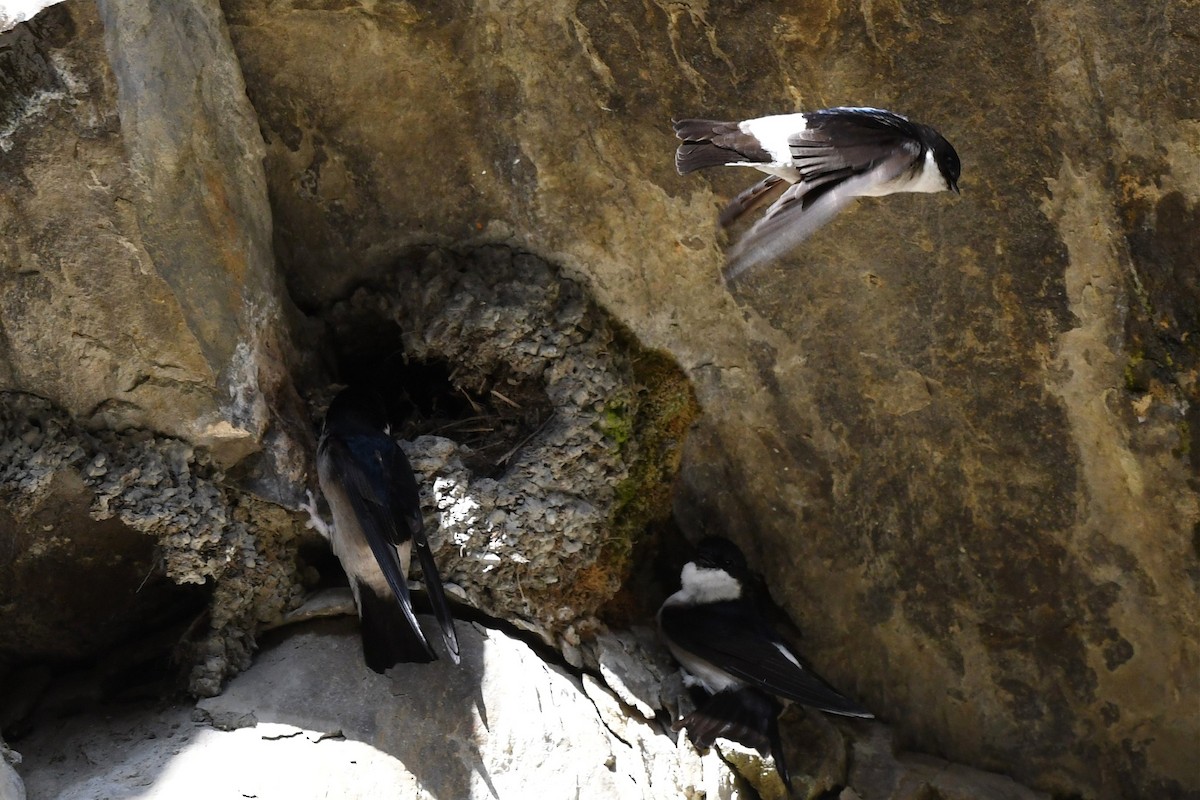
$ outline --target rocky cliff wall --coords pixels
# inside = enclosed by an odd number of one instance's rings
[[[705,413],[690,441],[675,509],[688,530],[731,533],[749,548],[776,596],[802,625],[815,662],[897,724],[909,742],[1006,771],[1055,791],[1113,796],[1184,795],[1200,787],[1190,750],[1196,738],[1198,576],[1194,453],[1197,152],[1195,6],[1179,3],[1121,5],[1038,2],[1015,9],[980,3],[746,4],[585,2],[482,4],[274,4],[229,0],[224,5],[266,140],[278,256],[299,304],[321,304],[413,242],[501,238],[550,256],[574,273],[647,344],[672,352],[692,380]],[[840,104],[878,104],[935,124],[964,156],[963,197],[909,196],[862,202],[788,258],[728,291],[718,279],[722,242],[713,220],[721,201],[753,179],[746,175],[676,176],[669,119],[693,114],[729,118]]]
[[[4,388],[44,395],[92,428],[144,427],[213,449],[222,464],[242,460],[260,493],[287,502],[303,482],[304,422],[283,377],[319,385],[336,370],[313,336],[357,290],[413,268],[413,248],[502,246],[555,263],[646,346],[670,354],[690,381],[702,411],[685,449],[674,512],[688,536],[725,532],[739,541],[805,635],[804,648],[821,671],[895,726],[905,745],[995,770],[1066,797],[1192,797],[1200,793],[1195,706],[1200,693],[1200,572],[1195,484],[1200,137],[1196,6],[1180,2],[1093,4],[1042,0],[1016,8],[969,2],[748,4],[580,2],[446,3],[268,2],[228,0],[221,7],[233,48],[218,34],[185,38],[215,47],[189,61],[204,113],[168,91],[151,103],[163,52],[141,50],[128,3],[103,4],[109,37],[85,4],[7,36],[23,67],[6,109]],[[669,119],[692,114],[731,118],[841,104],[879,104],[938,126],[964,157],[963,196],[905,196],[861,202],[788,257],[728,289],[718,279],[723,244],[714,213],[751,175],[676,176]],[[224,31],[214,6],[197,3],[186,24]],[[162,138],[146,118],[161,109],[188,135]],[[231,393],[249,362],[259,384]],[[146,166],[147,142],[175,159]]]

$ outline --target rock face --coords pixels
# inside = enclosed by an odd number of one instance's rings
[[[1096,797],[1199,797],[1200,553],[1195,473],[1200,454],[1197,330],[1200,199],[1200,7],[1168,0],[1108,3],[1041,0],[1015,8],[932,0],[919,4],[726,4],[516,0],[509,3],[197,2],[72,2],[2,36],[0,203],[0,388],[45,397],[83,433],[154,430],[154,453],[202,447],[208,485],[229,501],[221,470],[238,462],[240,486],[289,503],[303,484],[306,412],[288,389],[289,377],[318,386],[331,377],[309,329],[329,330],[362,288],[430,276],[416,252],[500,246],[559,266],[645,346],[668,353],[684,370],[704,411],[688,443],[674,505],[686,534],[724,533],[737,539],[806,636],[803,647],[820,671],[897,727],[901,745],[1002,772],[1046,792]],[[790,256],[727,289],[717,279],[723,250],[715,210],[754,177],[734,170],[682,178],[673,172],[671,116],[743,117],[804,107],[867,103],[888,107],[939,127],[964,157],[963,194],[863,200]],[[248,656],[255,618],[276,615],[297,589],[290,553],[262,545],[288,524],[237,494],[236,522],[211,538],[183,514],[178,542],[249,542],[237,580],[266,569],[280,589],[219,619],[206,692]],[[88,473],[97,445],[55,479],[71,533],[131,542],[126,516],[100,518]],[[22,527],[21,557],[45,545],[29,525],[51,523],[8,485],[0,521]],[[132,544],[114,579],[128,585],[146,555]],[[245,600],[247,587],[218,573],[216,591]],[[929,794],[960,791],[950,775],[927,780]],[[313,320],[282,323],[291,301]],[[35,452],[45,428],[18,431]],[[509,613],[519,602],[504,596],[489,606]],[[291,356],[292,336],[315,357]],[[409,305],[392,322],[408,334]]]
[[[673,798],[700,796],[730,800],[750,797],[712,752],[703,759],[686,745],[679,747],[645,723],[625,719],[624,726],[646,730],[640,737],[623,728],[624,741],[603,722],[592,695],[608,696],[602,685],[585,692],[581,680],[543,662],[528,646],[503,634],[459,623],[463,664],[400,665],[382,677],[363,668],[360,639],[352,625],[328,622],[315,624],[263,652],[252,669],[235,679],[221,696],[199,703],[195,716],[213,727],[195,725],[186,711],[113,715],[107,723],[90,720],[49,726],[29,744],[23,769],[30,800],[92,800],[97,797],[178,798],[202,789],[210,796],[393,798],[516,798],[533,796],[595,798]]]
[[[188,683],[193,693],[214,694],[228,675],[249,665],[255,626],[299,602],[294,521],[279,509],[227,489],[209,454],[187,443],[139,432],[86,431],[44,399],[0,392],[0,486],[3,559],[0,563],[0,671],[9,664],[40,661],[63,662],[99,657],[114,645],[172,629],[195,651],[181,656],[196,663]],[[176,585],[195,587],[196,591],[180,591]]]
[[[696,410],[690,386],[669,358],[647,352],[547,261],[503,247],[412,254],[404,276],[328,304],[314,320],[284,319],[293,307],[274,268],[260,135],[218,5],[208,1],[161,6],[120,0],[99,5],[67,4],[4,36],[11,73],[2,143],[11,155],[3,166],[15,187],[0,221],[12,235],[1,279],[10,280],[0,353],[0,429],[1,604],[8,623],[0,631],[0,669],[40,659],[87,659],[145,624],[172,583],[211,584],[208,614],[189,630],[183,660],[194,662],[189,688],[200,695],[214,694],[229,674],[247,666],[257,626],[276,620],[301,592],[298,522],[267,502],[294,505],[310,472],[312,414],[293,391],[291,369],[317,400],[333,375],[362,381],[366,369],[387,377],[398,353],[445,372],[443,392],[455,395],[477,433],[496,420],[482,417],[467,388],[522,411],[534,423],[509,440],[476,441],[462,419],[451,419],[451,436],[419,437],[411,453],[426,475],[428,506],[442,518],[436,544],[460,595],[475,606],[574,647],[627,574],[635,535],[670,516],[669,489],[679,461],[680,441]],[[426,386],[409,375],[407,383],[378,378],[390,399]],[[174,617],[198,610],[183,602]],[[79,360],[78,375],[59,368]]]
[[[597,629],[596,611],[616,593],[629,571],[633,546],[648,524],[670,515],[669,481],[678,468],[682,435],[696,413],[688,382],[667,359],[633,349],[577,284],[562,278],[543,259],[505,247],[485,247],[458,253],[439,250],[413,256],[403,269],[337,303],[325,313],[335,354],[347,379],[372,381],[393,406],[417,406],[416,414],[396,413],[392,418],[409,420],[400,434],[422,487],[423,503],[437,536],[430,542],[445,579],[470,606],[538,633],[550,643],[558,637],[575,646],[580,631]],[[460,419],[422,421],[421,400],[396,400],[431,391],[428,364],[452,365],[446,389],[471,398]],[[403,347],[404,359],[383,357]],[[484,406],[501,406],[502,418]]]
[[[30,800],[92,800],[98,797],[176,798],[202,792],[208,796],[254,796],[265,800],[334,796],[357,800],[380,798],[500,798],[544,797],[743,800],[787,797],[773,769],[753,753],[724,742],[701,756],[679,734],[669,735],[656,713],[670,685],[679,685],[665,652],[648,629],[600,638],[589,657],[603,666],[580,674],[546,662],[526,644],[502,632],[459,622],[462,664],[398,665],[383,676],[369,672],[362,662],[360,637],[348,619],[285,628],[264,648],[253,667],[233,680],[221,696],[200,701],[193,709],[119,707],[69,719],[45,720],[27,741],[21,767]],[[794,797],[816,798],[841,789],[865,800],[938,796],[953,800],[1047,800],[1006,778],[943,762],[895,754],[892,739],[882,726],[867,723],[855,729],[854,770],[847,770],[848,738],[817,714],[805,727],[806,753],[792,764],[807,769],[818,754],[832,762]]]
[[[149,427],[212,449],[226,464],[258,449],[268,420],[260,380],[273,392],[271,362],[277,358],[281,307],[270,246],[271,218],[261,171],[262,144],[218,11],[187,13],[181,5],[152,12],[145,3],[102,3],[108,27],[85,5],[60,6],[7,33],[5,119],[0,134],[5,155],[0,174],[7,191],[0,222],[4,237],[3,346],[0,350],[0,388],[37,393],[97,427]]]
[[[12,766],[21,762],[21,755],[11,750],[0,739],[0,800],[26,800],[26,794],[23,781]]]
[[[293,520],[254,498],[229,491],[223,470],[234,465],[269,479],[242,483],[275,499],[296,496],[303,473],[303,452],[287,428],[297,425],[285,363],[291,338],[282,318],[290,303],[280,290],[270,245],[271,216],[262,169],[262,143],[220,11],[215,5],[118,2],[63,4],[0,36],[5,75],[0,110],[0,182],[5,188],[0,215],[0,429],[0,601],[6,623],[0,631],[0,673],[13,662],[86,658],[196,606],[169,590],[171,582],[197,584],[220,578],[206,625],[196,625],[193,691],[212,694],[229,672],[247,665],[256,623],[278,615],[298,591],[294,553],[280,546],[293,535]]]
[[[314,309],[383,271],[411,244],[506,240],[564,265],[647,344],[671,352],[692,379],[705,413],[688,446],[676,509],[686,529],[731,533],[763,567],[773,592],[805,630],[807,650],[824,673],[899,726],[906,743],[1006,772],[1053,791],[1101,796],[1189,796],[1200,790],[1195,758],[1198,639],[1195,469],[1196,387],[1194,241],[1198,170],[1194,6],[1038,2],[1017,9],[961,4],[800,6],[518,2],[499,9],[469,4],[279,4],[225,0],[232,35],[265,136],[278,254],[297,303]],[[751,175],[675,176],[669,118],[684,115],[742,116],[840,103],[884,105],[938,126],[964,157],[963,197],[909,196],[862,202],[788,258],[726,291],[717,280],[722,246],[713,221],[720,202],[754,179]]]

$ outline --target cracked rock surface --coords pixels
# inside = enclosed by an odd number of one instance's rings
[[[310,421],[286,387],[290,377],[326,384],[316,347],[291,365],[290,303],[317,316],[361,286],[385,284],[403,261],[432,286],[440,279],[412,251],[497,245],[546,259],[640,344],[679,364],[704,410],[685,450],[673,508],[686,537],[729,534],[806,637],[802,647],[819,672],[896,726],[898,741],[1067,797],[1192,799],[1199,795],[1200,507],[1200,316],[1200,124],[1200,5],[1174,0],[1037,0],[1013,6],[956,0],[791,4],[573,0],[359,2],[355,0],[71,0],[0,37],[0,389],[47,399],[72,421],[12,428],[16,469],[0,506],[0,572],[0,598],[12,640],[39,653],[82,658],[144,625],[87,597],[160,604],[172,582],[149,580],[161,538],[172,575],[210,580],[211,616],[199,618],[193,690],[208,694],[249,656],[253,629],[291,601],[299,567],[283,542],[294,523],[283,510],[239,494],[215,476],[235,464],[262,496],[293,507],[305,476]],[[715,211],[750,179],[734,169],[680,177],[673,168],[672,116],[742,117],[842,103],[883,105],[939,127],[964,156],[963,193],[862,200],[793,253],[729,288],[718,280],[725,244]],[[542,632],[584,664],[588,617],[616,574],[590,523],[636,501],[643,476],[620,474],[587,429],[546,427],[596,466],[596,500],[569,492],[514,450],[517,472],[548,487],[527,521],[547,535],[562,521],[581,565],[508,529],[519,511],[447,436],[421,443],[446,492],[428,499],[469,521],[438,538],[473,601]],[[957,793],[957,768],[924,763],[924,796]],[[386,301],[384,311],[427,321],[407,347],[455,321]],[[505,310],[514,348],[553,345]],[[611,408],[599,420],[616,443],[630,420]],[[460,350],[431,338],[464,361],[493,357],[482,341]],[[473,487],[492,504],[483,518],[455,487]],[[652,705],[632,673],[617,695]],[[588,410],[599,372],[583,375],[580,415]],[[463,284],[504,311],[503,293]],[[463,304],[478,330],[492,312]],[[42,610],[10,614],[14,596]],[[546,311],[535,281],[522,294]],[[810,774],[838,774],[836,755]]]
[[[153,711],[53,726],[28,744],[35,756],[22,767],[31,800],[93,800],[98,797],[178,798],[198,784],[211,796],[282,798],[333,796],[351,799],[576,797],[583,798],[748,798],[714,753],[704,757],[639,723],[646,733],[617,735],[605,724],[579,678],[545,662],[525,644],[498,632],[459,623],[463,664],[401,665],[382,677],[362,668],[358,631],[344,622],[319,622],[265,650],[251,669],[234,680],[221,696],[200,702],[195,712],[176,708],[160,715]]]
[[[722,533],[737,541],[806,638],[805,651],[822,674],[901,728],[903,740],[1068,796],[1194,798],[1200,790],[1200,716],[1200,557],[1197,546],[1200,409],[1197,260],[1200,171],[1198,5],[1170,0],[1039,0],[1016,7],[964,2],[779,4],[597,0],[382,4],[224,0],[232,36],[267,143],[267,170],[287,285],[302,306],[315,306],[389,270],[397,254],[414,245],[492,240],[544,255],[582,283],[647,346],[669,352],[692,381],[704,412],[686,447],[674,508],[688,537]],[[671,118],[735,119],[836,105],[881,105],[937,127],[963,156],[963,193],[864,199],[780,261],[727,288],[718,279],[727,239],[715,221],[720,205],[754,180],[748,169],[676,175]]]
[[[547,408],[536,426],[502,453],[492,448],[496,466],[486,472],[471,468],[480,461],[470,445],[445,436],[421,435],[403,445],[420,481],[431,541],[444,577],[470,605],[539,633],[550,642],[559,637],[577,645],[579,630],[595,629],[594,611],[615,593],[627,574],[633,541],[653,515],[663,519],[670,513],[666,492],[678,458],[679,442],[661,429],[667,424],[682,432],[692,415],[686,386],[661,418],[652,418],[653,407],[667,388],[650,389],[631,363],[638,355],[617,339],[611,323],[574,282],[564,278],[537,256],[500,246],[469,249],[461,253],[437,250],[406,264],[383,282],[359,289],[325,315],[338,348],[352,353],[371,332],[378,338],[388,329],[407,359],[453,365],[450,383],[459,391],[488,386],[508,404],[509,384],[522,386]]]
[[[233,680],[220,696],[200,701],[194,708],[111,707],[102,714],[46,722],[26,743],[22,770],[30,800],[94,800],[98,797],[175,800],[202,785],[207,796],[253,796],[265,800],[334,796],[351,799],[514,800],[527,797],[664,800],[782,800],[785,796],[771,765],[747,750],[725,742],[701,755],[680,735],[669,734],[658,711],[670,673],[646,680],[666,658],[648,630],[599,638],[594,657],[606,669],[580,672],[549,663],[524,642],[496,630],[459,622],[462,664],[398,665],[382,677],[363,668],[358,631],[349,619],[292,625],[272,635],[253,667]],[[889,732],[878,724],[857,725],[851,734],[821,718],[796,738],[801,752],[788,754],[807,773],[821,724],[842,751],[853,749],[854,768],[848,771],[845,755],[830,771],[801,775],[797,797],[814,798],[836,790],[844,800],[917,800],[934,796],[955,800],[1047,800],[1005,777],[898,752]]]
[[[259,508],[259,501],[223,487],[221,472],[204,452],[185,442],[138,432],[86,431],[45,400],[28,395],[0,393],[0,493],[6,504],[0,515],[19,533],[41,518],[57,519],[64,503],[77,507],[76,530],[54,523],[55,537],[9,534],[10,557],[0,564],[0,606],[7,622],[0,630],[0,655],[10,659],[82,657],[105,645],[105,635],[114,636],[112,615],[123,613],[144,623],[153,609],[131,605],[152,576],[165,576],[145,602],[168,601],[171,592],[161,584],[216,584],[206,624],[198,629],[189,688],[200,696],[216,692],[225,678],[248,665],[254,642],[248,632],[298,602],[301,592],[294,555],[289,549],[295,526],[289,514]],[[95,553],[90,522],[105,523],[113,542],[130,542],[114,552]],[[102,626],[72,640],[67,625]],[[97,582],[95,562],[106,565],[107,582]],[[258,520],[253,530],[247,521],[248,504]],[[131,598],[116,602],[105,593]]]

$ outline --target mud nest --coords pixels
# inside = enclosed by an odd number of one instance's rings
[[[204,451],[178,440],[139,431],[86,431],[48,401],[26,394],[0,393],[0,501],[20,524],[47,502],[56,502],[55,484],[77,487],[93,520],[117,519],[128,529],[150,536],[156,544],[155,571],[177,584],[207,584],[213,587],[209,609],[178,643],[177,659],[191,666],[188,689],[201,697],[216,694],[226,678],[248,666],[253,648],[252,632],[260,622],[274,618],[301,599],[302,592],[292,545],[294,522],[287,512],[226,487],[221,473]],[[55,544],[55,530],[48,531],[40,547],[52,552]],[[119,609],[126,598],[113,596],[113,609]]]
[[[420,481],[430,538],[449,591],[488,614],[508,620],[549,640],[572,645],[594,624],[597,611],[615,595],[628,574],[631,554],[647,524],[670,517],[670,486],[678,466],[681,439],[698,410],[689,383],[669,357],[643,349],[587,297],[583,289],[536,256],[504,247],[485,247],[462,252],[435,250],[407,258],[387,279],[359,289],[325,313],[343,380],[379,388]]]

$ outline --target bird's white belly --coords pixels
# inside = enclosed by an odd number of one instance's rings
[[[796,183],[801,180],[802,176],[799,170],[793,167],[782,165],[754,163],[741,163],[737,166],[751,166],[765,173],[779,177],[791,184]]]
[[[359,581],[372,588],[379,596],[391,595],[391,589],[377,561],[351,503],[339,483],[331,479],[325,469],[326,465],[322,460],[318,460],[319,479],[333,518],[330,546],[348,577],[357,603]],[[410,543],[406,542],[397,549],[402,575],[406,574],[406,569],[410,555]]]
[[[739,688],[745,684],[732,676],[688,652],[677,648],[668,641],[668,647],[676,659],[683,667],[686,672],[694,678],[710,693],[715,694],[728,688]]]

